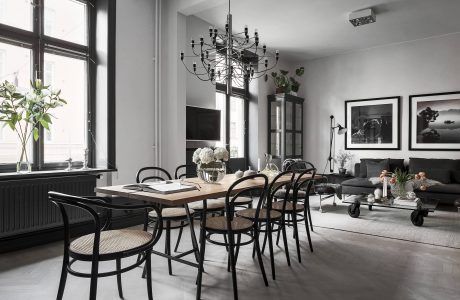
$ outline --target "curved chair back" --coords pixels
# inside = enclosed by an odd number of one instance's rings
[[[255,220],[255,224],[257,224],[259,217],[261,206],[267,194],[268,182],[268,177],[263,174],[253,174],[255,175],[246,176],[235,181],[229,188],[226,195],[225,200],[225,209],[226,215],[227,227],[231,232],[231,221],[233,220],[235,205],[235,201],[238,197],[250,194],[257,191],[259,196],[258,204],[256,210]],[[240,188],[248,181],[252,181],[255,180],[262,180],[262,185],[256,187],[252,187]],[[237,192],[233,191],[236,189],[240,190]]]
[[[305,191],[305,200],[307,200],[311,191],[311,189],[315,181],[316,172],[316,168],[312,167],[304,170],[301,172],[297,173],[296,172],[297,176],[294,182],[293,191],[293,197],[292,197],[294,202],[297,202],[298,198],[298,191],[301,190]]]
[[[145,182],[149,180],[160,180],[158,181],[172,180],[172,178],[168,171],[162,168],[158,167],[144,167],[139,170],[136,175],[136,181],[137,183],[141,183]],[[144,174],[149,174],[153,173],[153,175],[147,176]]]
[[[315,168],[313,164],[307,161],[302,160],[286,159],[283,164],[283,168],[285,168],[285,170],[291,170],[299,172],[310,169]]]
[[[196,171],[196,165],[194,164],[184,164],[178,166],[175,171],[174,178],[177,179],[188,178],[195,177],[197,176]],[[194,173],[191,173],[187,171],[190,169],[190,168],[195,170]]]
[[[93,257],[97,257],[99,254],[99,246],[101,231],[104,231],[108,227],[110,220],[108,217],[104,225],[102,225],[100,216],[97,211],[96,208],[105,209],[132,210],[141,209],[145,210],[145,216],[144,227],[146,230],[148,223],[148,213],[149,209],[154,209],[161,220],[155,224],[152,240],[148,243],[154,245],[160,237],[159,231],[161,233],[162,226],[161,217],[161,212],[159,208],[153,205],[117,205],[109,203],[108,198],[98,197],[91,197],[91,199],[83,197],[79,197],[51,191],[48,194],[50,201],[56,205],[60,210],[64,225],[64,233],[65,251],[67,252],[70,244],[69,225],[70,224],[67,212],[66,207],[73,207],[81,209],[93,217],[94,226]]]
[[[278,174],[272,181],[268,189],[267,201],[266,205],[267,213],[268,220],[270,216],[269,214],[272,208],[272,204],[276,194],[281,191],[284,193],[284,201],[282,210],[282,214],[284,215],[286,204],[289,198],[289,195],[292,189],[294,182],[296,173],[292,170],[288,170]],[[290,177],[290,180],[287,182],[280,183],[280,181],[287,177]]]

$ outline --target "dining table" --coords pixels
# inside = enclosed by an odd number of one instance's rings
[[[187,204],[198,201],[204,201],[204,208],[208,199],[214,199],[226,196],[227,192],[232,184],[238,179],[235,174],[227,174],[219,183],[209,183],[205,182],[199,178],[191,178],[172,180],[174,182],[180,182],[186,185],[191,185],[196,186],[194,190],[183,191],[179,192],[166,194],[127,189],[126,185],[104,186],[95,188],[95,192],[101,194],[122,197],[126,199],[138,200],[143,201],[163,207],[185,207],[192,235],[192,241],[193,249],[177,255],[169,255],[152,249],[152,253],[194,267],[199,268],[198,261],[198,257],[196,257],[198,246],[195,235],[193,223],[193,218]],[[233,192],[237,193],[249,188],[264,187],[264,181],[262,177],[252,179],[248,180],[242,182],[233,189]],[[292,176],[288,175],[284,175],[277,179],[277,184],[284,184],[290,182]],[[183,259],[183,257],[194,252],[197,263]],[[311,178],[311,174],[304,174],[301,179],[307,179]],[[319,175],[315,175],[315,180],[323,177]],[[268,184],[275,178],[270,176]]]

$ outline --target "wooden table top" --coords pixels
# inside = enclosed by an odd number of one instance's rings
[[[185,185],[189,182],[199,185],[200,190],[196,190],[167,194],[154,193],[148,192],[136,191],[123,188],[124,185],[101,187],[96,187],[94,192],[110,195],[120,196],[126,198],[167,205],[170,206],[178,206],[189,203],[202,200],[217,198],[225,196],[229,188],[237,179],[233,173],[225,176],[223,180],[216,184],[210,184],[204,182],[198,178],[189,178],[183,181]],[[241,183],[233,190],[236,192],[251,187],[263,187],[263,180],[260,178],[255,178]],[[292,176],[283,176],[278,181],[280,184],[289,182],[291,177]],[[315,179],[321,178],[321,176],[315,176]],[[269,178],[269,184],[273,178]]]

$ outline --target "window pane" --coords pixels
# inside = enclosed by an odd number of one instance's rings
[[[26,48],[19,47],[4,43],[0,43],[0,82],[7,80],[10,82],[15,84],[22,91],[29,89],[31,74],[31,50]],[[17,134],[8,127],[4,127],[5,123],[0,122],[0,164],[11,163],[15,163],[18,158],[20,150],[20,143]],[[31,150],[32,144],[31,142],[28,154],[32,154]],[[31,161],[31,157],[29,157],[29,161]]]
[[[241,158],[245,156],[244,151],[244,99],[235,97],[231,97],[230,100],[230,154],[230,158]]]
[[[49,36],[80,44],[87,45],[87,23],[86,4],[75,0],[45,0],[44,19],[44,33]]]
[[[15,27],[22,29],[31,31],[33,22],[33,7],[30,0],[0,0],[0,23]]]
[[[86,61],[53,54],[45,53],[44,60],[44,80],[46,85],[50,85],[55,89],[61,89],[61,96],[67,101],[66,105],[57,108],[51,112],[56,118],[51,119],[53,123],[50,127],[50,132],[44,134],[44,157],[45,163],[59,162],[63,162],[70,157],[75,161],[82,161],[84,157],[84,151],[87,147],[86,134],[87,88],[87,80]]]

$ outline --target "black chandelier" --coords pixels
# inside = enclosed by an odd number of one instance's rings
[[[180,58],[188,72],[195,75],[199,79],[203,81],[209,81],[213,84],[220,83],[226,83],[227,89],[227,93],[231,95],[231,90],[232,82],[242,86],[246,81],[250,81],[264,76],[267,72],[275,67],[279,59],[279,52],[277,49],[274,55],[269,55],[266,44],[261,44],[258,31],[255,29],[253,37],[249,35],[249,28],[245,26],[244,31],[236,34],[232,34],[232,16],[230,13],[230,0],[229,1],[227,20],[225,27],[225,32],[220,32],[216,27],[209,26],[209,37],[210,41],[206,41],[202,35],[197,42],[193,38],[190,43],[192,55],[186,55],[181,51]],[[193,60],[190,68],[186,63],[187,58]],[[274,63],[269,67],[269,58],[274,58]]]

